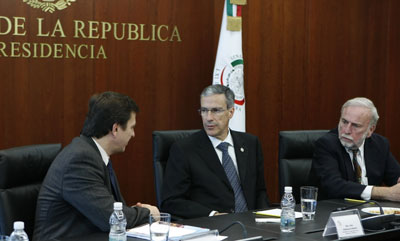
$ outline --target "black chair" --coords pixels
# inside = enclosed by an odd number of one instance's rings
[[[169,130],[167,131],[153,131],[153,159],[154,171],[155,185],[157,204],[160,209],[161,202],[161,193],[163,181],[164,173],[166,166],[167,161],[169,157],[169,152],[170,148],[175,141],[186,137],[200,130]]]
[[[35,219],[35,215],[37,199],[41,184],[45,176],[50,165],[61,148],[61,144],[44,144],[40,145],[23,146],[4,150],[0,150],[0,235],[9,235],[13,230],[13,221],[23,221],[25,224],[25,229],[31,241],[32,239]]]
[[[293,186],[293,194],[298,204],[300,201],[300,186],[319,186],[319,181],[312,169],[312,161],[315,145],[315,141],[328,132],[328,130],[297,130],[295,131],[279,131],[279,153],[278,157],[279,161],[279,187],[281,197],[284,191],[284,186]],[[320,200],[324,198],[320,195],[319,195],[318,199]]]

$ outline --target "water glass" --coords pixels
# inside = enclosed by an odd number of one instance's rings
[[[304,221],[313,220],[315,215],[317,203],[318,188],[317,187],[309,186],[304,186],[300,188],[301,202],[301,207],[302,217]]]
[[[168,239],[169,232],[171,219],[171,215],[167,213],[160,213],[160,215],[156,215],[150,214],[149,218],[150,236],[150,240],[153,241],[167,241]]]
[[[1,235],[0,236],[0,241],[9,241],[9,236]]]

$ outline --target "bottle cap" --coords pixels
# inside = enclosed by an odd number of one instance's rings
[[[287,193],[292,193],[292,187],[290,186],[285,186],[284,190],[286,194]]]
[[[24,229],[24,222],[20,221],[15,221],[13,225],[13,228],[16,229]]]
[[[122,202],[114,202],[114,210],[122,210]]]

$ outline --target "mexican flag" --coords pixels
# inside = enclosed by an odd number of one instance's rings
[[[241,14],[241,7],[247,2],[244,0],[225,0],[225,4],[224,9],[217,52],[213,75],[213,84],[220,84],[229,87],[235,94],[235,111],[233,117],[230,121],[230,129],[238,131],[245,132],[245,105],[244,84],[244,80],[242,47]]]

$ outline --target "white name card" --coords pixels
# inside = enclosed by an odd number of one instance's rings
[[[353,210],[340,211],[336,212],[332,212],[326,225],[324,230],[323,237],[328,236],[336,234],[338,235],[338,239],[341,239],[364,235],[364,231],[361,223],[358,209],[351,209]]]
[[[333,220],[336,226],[337,234],[339,239],[347,238],[352,237],[364,235],[363,227],[362,227],[360,219],[356,214],[351,214],[353,215],[348,215],[336,217],[332,217]]]

